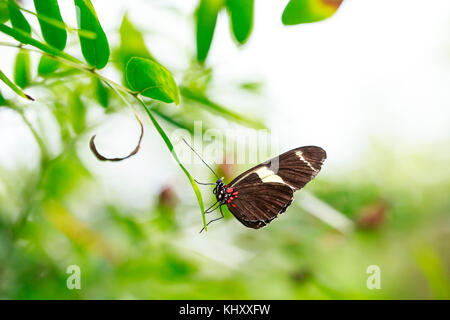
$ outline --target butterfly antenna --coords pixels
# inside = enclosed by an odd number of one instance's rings
[[[200,159],[211,171],[217,178],[218,179],[219,179],[218,175],[215,172],[202,158],[194,149],[191,145],[189,145],[187,141],[183,138],[182,139],[187,146],[197,155]]]

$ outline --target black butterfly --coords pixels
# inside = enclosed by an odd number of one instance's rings
[[[302,188],[318,174],[326,157],[326,153],[322,148],[315,146],[305,146],[288,151],[248,170],[238,176],[228,184],[224,183],[223,178],[218,180],[214,183],[197,183],[205,185],[215,185],[213,192],[218,200],[204,212],[209,213],[219,208],[222,217],[212,220],[208,223],[224,218],[221,206],[226,205],[231,213],[244,225],[251,228],[258,229],[266,225],[287,209],[292,202],[294,192]],[[211,170],[215,174],[213,170],[202,160]]]

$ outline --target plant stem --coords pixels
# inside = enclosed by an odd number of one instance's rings
[[[0,42],[0,46],[3,46],[27,50],[31,52],[35,52],[49,57],[62,63],[79,70],[90,74],[95,76],[101,80],[111,84],[122,91],[135,96],[139,93],[127,88],[120,84],[100,74],[94,69],[87,65],[80,63],[76,63],[58,56],[53,55],[48,53],[44,51],[33,48],[28,48],[23,45],[19,45],[2,42]]]
[[[130,106],[131,106],[127,100],[116,90],[119,90],[132,96],[141,104],[160,135],[163,139],[173,157],[179,165],[189,180],[194,190],[200,207],[205,231],[207,231],[206,217],[205,217],[203,200],[198,186],[193,178],[188,171],[183,165],[179,159],[170,140],[151,112],[140,97],[138,92],[133,91],[115,82],[108,78],[103,76],[96,72],[96,70],[80,62],[75,58],[68,55],[71,59],[66,59],[60,56],[56,56],[47,52],[33,48],[24,48],[23,45],[17,45],[2,43],[0,45],[24,49],[42,54],[50,57],[72,67],[91,74],[106,83],[117,92],[121,98]]]
[[[135,97],[142,106],[148,115],[150,119],[160,135],[162,137],[172,156],[178,164],[188,178],[193,188],[199,204],[201,211],[204,227],[205,233],[207,230],[207,226],[204,207],[202,196],[197,184],[191,175],[181,162],[178,157],[174,149],[174,147],[170,140],[164,131],[155,118],[150,110],[145,104],[143,100],[138,96]]]

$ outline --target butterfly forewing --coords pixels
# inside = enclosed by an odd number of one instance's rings
[[[256,181],[263,182],[277,182],[287,184],[296,190],[300,189],[315,177],[320,170],[324,160],[326,159],[326,153],[322,148],[314,146],[307,146],[294,149],[284,153],[252,168],[243,173],[234,179],[229,185],[235,187],[242,185],[255,183]]]
[[[291,150],[254,167],[241,174],[232,181],[229,186],[237,196],[233,197],[227,204],[228,208],[239,221],[248,227],[257,229],[262,227],[269,223],[280,214],[285,211],[292,201],[294,191],[299,190],[315,177],[320,170],[324,160],[326,159],[326,153],[322,148],[313,146],[308,146]]]

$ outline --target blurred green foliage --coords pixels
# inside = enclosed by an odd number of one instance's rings
[[[14,69],[14,81],[19,87],[24,88],[30,84],[31,78],[30,54],[26,51],[20,51],[17,56],[16,59]]]
[[[45,55],[40,58],[38,66],[38,73],[39,75],[44,77],[50,75],[57,70],[60,66],[60,62],[56,60],[51,57]]]
[[[306,212],[297,200],[277,221],[260,231],[246,229],[227,212],[225,221],[211,225],[209,232],[198,235],[201,225],[193,194],[187,183],[170,182],[150,195],[154,200],[144,208],[126,206],[104,196],[105,187],[90,169],[83,152],[86,138],[98,124],[90,115],[128,112],[127,99],[118,95],[118,91],[126,92],[126,66],[133,57],[145,58],[146,69],[151,62],[150,70],[136,79],[147,82],[131,88],[140,91],[157,78],[152,69],[160,64],[147,47],[144,35],[125,14],[117,34],[121,43],[111,48],[113,60],[110,65],[123,81],[116,85],[99,75],[92,67],[103,68],[109,60],[109,45],[89,1],[78,1],[86,16],[82,27],[101,36],[90,42],[81,33],[79,38],[88,67],[47,41],[48,45],[19,32],[16,27],[1,26],[0,31],[43,52],[34,54],[40,59],[37,77],[30,77],[23,61],[16,69],[20,84],[33,89],[38,101],[46,101],[42,108],[13,98],[0,100],[1,112],[7,110],[19,116],[35,141],[41,154],[35,166],[0,167],[0,299],[345,299],[395,299],[404,298],[449,299],[450,242],[448,152],[435,143],[427,151],[399,154],[390,146],[372,143],[363,165],[319,176],[306,190],[350,220],[354,228],[348,232],[341,232]],[[208,53],[218,11],[226,6],[230,12],[234,35],[240,44],[248,40],[252,26],[252,1],[248,1],[240,12],[236,1],[202,1],[197,12],[197,54],[191,53],[191,64],[183,70],[162,67],[164,80],[170,82],[168,98],[159,96],[140,97],[150,108],[145,110],[171,152],[173,144],[162,130],[185,129],[192,133],[194,120],[203,120],[205,130],[226,120],[253,128],[265,128],[265,122],[256,115],[237,109],[240,104],[225,106],[210,93],[215,75],[213,68],[196,61],[204,62]],[[370,290],[366,287],[367,267],[376,264],[382,269],[381,290]],[[69,290],[66,285],[68,266],[74,264],[81,267],[81,290]],[[53,148],[46,132],[52,121],[42,115],[50,113],[58,127],[51,133],[60,140],[61,148]],[[264,89],[260,82],[242,82],[229,90],[259,92]],[[244,168],[222,165],[214,169],[228,181]],[[1,79],[20,95],[20,90],[0,71]],[[161,101],[178,101],[178,87],[181,100],[179,108]],[[162,155],[169,151],[146,146],[156,154]],[[29,113],[44,121],[42,126]],[[207,187],[203,193],[213,200]]]
[[[197,27],[196,31],[197,39],[197,59],[200,63],[205,61],[211,46],[212,41],[216,25],[218,15],[224,4],[224,0],[201,0],[198,8],[196,13]]]
[[[242,1],[238,0],[227,0],[226,4],[230,17],[232,29],[235,39],[241,44],[245,43],[250,36],[253,25],[253,18],[254,0],[246,0]]]
[[[4,23],[4,22],[8,21],[9,17],[9,13],[8,4],[6,1],[1,1],[0,4],[0,23]]]
[[[404,191],[409,185],[408,180],[399,181],[395,186],[387,186],[382,176],[392,173],[391,169],[383,170],[378,178],[366,179],[370,172],[362,170],[348,172],[361,179],[320,178],[308,188],[335,208],[356,219],[365,207],[382,199],[389,203],[386,212],[386,220],[375,228],[357,228],[351,234],[341,234],[294,206],[287,213],[261,232],[245,229],[234,219],[227,222],[228,244],[238,247],[248,256],[238,269],[218,261],[203,257],[179,244],[187,238],[183,217],[190,207],[176,197],[172,186],[160,191],[157,202],[144,214],[153,218],[140,221],[135,218],[136,213],[107,203],[95,208],[87,208],[89,219],[82,218],[75,212],[70,212],[61,204],[72,194],[77,194],[77,201],[83,202],[90,192],[80,194],[86,179],[92,182],[92,178],[73,153],[59,158],[44,166],[42,185],[37,188],[47,203],[45,207],[31,203],[26,197],[16,204],[17,208],[33,208],[33,219],[24,224],[19,234],[12,233],[6,212],[9,203],[14,200],[2,193],[1,248],[1,298],[90,298],[209,299],[213,298],[294,299],[345,299],[418,298],[449,299],[448,267],[450,262],[448,224],[449,202],[437,193],[447,194],[450,190],[448,181],[434,185],[433,191],[418,185],[412,191]],[[71,264],[80,265],[82,272],[82,290],[67,290],[65,268]],[[382,271],[381,290],[367,290],[366,285],[366,267],[373,264],[379,265]],[[214,237],[212,233],[221,232],[216,224],[205,237]],[[416,192],[422,193],[421,202],[411,195]],[[18,191],[12,182],[9,195]],[[217,245],[216,250],[227,250],[227,245]]]
[[[282,16],[282,20],[283,24],[288,25],[293,25],[305,23],[310,23],[320,21],[330,17],[334,14],[344,0],[290,0],[285,9]]]
[[[125,15],[123,19],[119,30],[120,38],[120,45],[119,49],[114,52],[114,61],[119,69],[125,74],[126,66],[129,60],[134,57],[137,57],[150,59],[154,59],[145,44],[144,38],[140,31],[136,29],[127,16]]]

